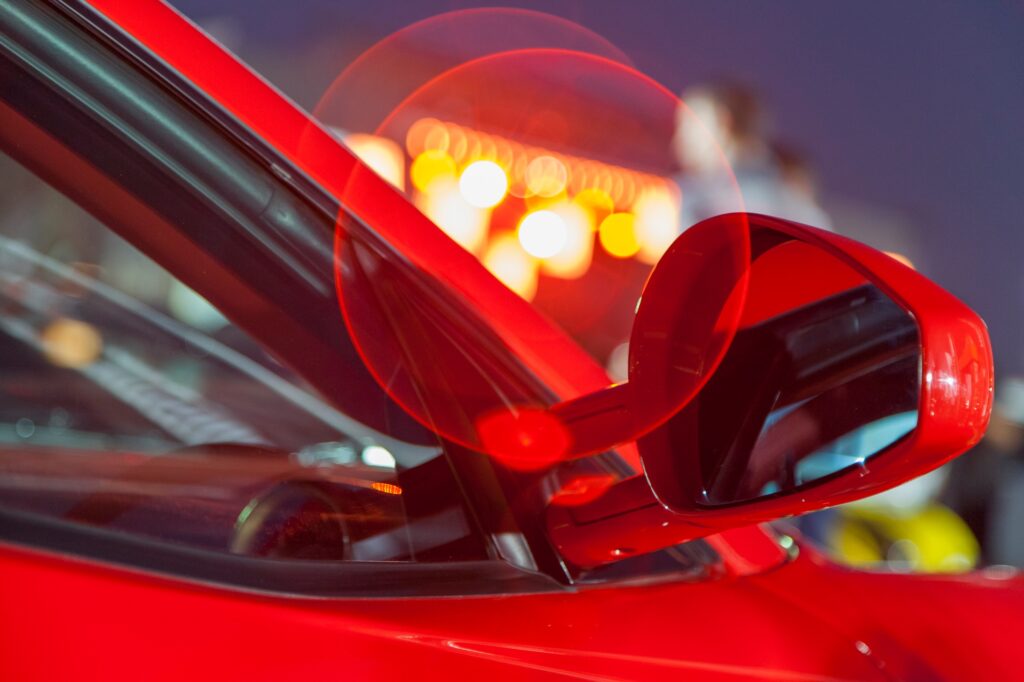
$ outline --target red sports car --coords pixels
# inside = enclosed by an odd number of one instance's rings
[[[980,440],[991,409],[992,358],[985,326],[969,308],[910,268],[866,246],[813,228],[753,214],[720,215],[684,232],[667,251],[646,284],[629,339],[629,381],[617,384],[562,331],[509,290],[318,124],[168,6],[154,0],[5,0],[0,7],[0,509],[0,680],[435,678],[871,680],[1014,679],[1021,676],[1024,587],[1013,575],[927,577],[855,571],[832,564],[798,539],[758,524],[877,493],[937,467]]]

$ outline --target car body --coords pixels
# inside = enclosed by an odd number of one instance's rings
[[[249,562],[249,546],[211,558],[190,529],[188,515],[166,516],[191,498],[162,488],[168,481],[234,491],[202,514],[204,529],[228,528],[234,542],[263,499],[293,492],[294,461],[254,449],[180,451],[121,480],[140,456],[127,451],[7,453],[3,471],[53,480],[87,459],[88,476],[159,487],[167,506],[131,507],[133,513],[152,511],[166,524],[137,539],[130,523],[102,528],[98,518],[127,519],[115,491],[79,500],[32,488],[20,499],[7,489],[0,529],[0,675],[5,679],[296,679],[334,675],[359,678],[460,677],[583,679],[744,679],[843,680],[1013,679],[1024,664],[1015,641],[1024,607],[1024,582],[999,573],[928,577],[854,571],[833,564],[801,541],[756,524],[728,529],[669,551],[669,569],[625,568],[622,572],[568,572],[558,551],[545,540],[545,519],[535,500],[503,500],[508,481],[464,455],[453,454],[460,481],[473,483],[465,501],[407,501],[407,508],[374,514],[392,524],[365,537],[383,536],[409,519],[424,522],[455,510],[486,530],[418,546],[424,556],[443,548],[442,556],[421,562],[365,544],[304,563],[287,554],[288,530],[268,540],[279,554]],[[497,335],[514,356],[507,370],[526,394],[580,395],[608,385],[601,367],[437,230],[409,228],[424,221],[392,187],[351,171],[359,163],[335,138],[167,5],[149,0],[130,3],[98,0],[90,3],[9,4],[5,56],[9,75],[39,56],[64,67],[65,97],[81,84],[82,92],[66,110],[13,94],[3,105],[3,147],[95,214],[121,226],[123,236],[203,294],[323,394],[339,391],[338,367],[354,368],[366,358],[333,338],[342,327],[330,290],[319,307],[301,297],[301,280],[282,278],[282,262],[267,261],[257,238],[239,233],[231,268],[208,257],[201,228],[186,235],[161,202],[186,204],[161,186],[145,200],[114,167],[81,161],[87,150],[73,124],[112,107],[125,126],[89,140],[157,139],[133,113],[171,122],[181,137],[166,140],[196,172],[195,185],[230,192],[200,172],[232,159],[272,189],[255,198],[259,214],[283,234],[299,234],[307,216],[331,227],[340,205],[369,225],[365,242],[401,257],[382,261],[399,274],[427,272],[484,315],[474,338],[483,346]],[[396,480],[367,464],[348,468],[350,480],[319,468],[297,480],[305,504],[331,485],[358,489],[365,506],[388,510]],[[366,423],[398,423],[403,418],[375,413],[358,396],[336,400],[343,414],[364,414]],[[226,363],[281,394],[277,376],[230,353]],[[628,447],[609,466],[625,479],[640,469]],[[323,207],[291,202],[290,193],[327,198]],[[33,504],[76,511],[63,520]],[[300,273],[307,254],[295,251],[289,266]],[[53,120],[32,120],[27,111],[47,111]],[[213,350],[203,339],[179,341]]]

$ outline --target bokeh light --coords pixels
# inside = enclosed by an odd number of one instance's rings
[[[568,183],[568,171],[565,164],[559,159],[551,155],[542,155],[532,159],[527,165],[525,178],[526,186],[530,193],[543,197],[553,197],[565,191]]]
[[[658,261],[679,234],[679,224],[680,220],[678,204],[673,195],[664,189],[647,191],[636,203],[633,210],[635,215],[634,228],[639,247],[636,255],[641,261],[653,265]]]
[[[469,164],[462,172],[459,182],[460,191],[467,202],[479,208],[492,208],[501,202],[507,194],[508,188],[508,179],[504,170],[495,161],[481,160]]]
[[[566,245],[568,240],[568,231],[564,220],[560,214],[550,210],[539,210],[526,215],[520,223],[517,232],[519,241],[525,251],[536,258],[543,259],[557,255]]]
[[[431,192],[431,185],[443,180],[453,180],[456,176],[456,164],[453,158],[444,151],[436,149],[427,149],[419,154],[414,160],[410,169],[410,175],[413,186],[422,192]]]
[[[467,251],[478,253],[481,249],[486,238],[489,214],[487,210],[478,208],[466,201],[459,189],[459,185],[452,176],[443,176],[432,180],[426,191],[418,194],[413,201],[417,207],[450,237]]]
[[[613,256],[620,258],[629,258],[637,254],[640,248],[635,229],[635,216],[631,213],[620,212],[611,214],[602,221],[599,228],[599,239],[606,252]]]
[[[384,48],[380,60],[372,55],[346,71],[316,107],[320,119],[339,129],[368,132],[397,141],[405,148],[410,198],[451,238],[475,255],[500,282],[560,324],[603,364],[610,344],[628,336],[632,305],[647,270],[626,259],[636,256],[641,245],[636,222],[639,199],[654,190],[673,188],[676,165],[670,144],[679,98],[646,76],[606,55],[589,54],[576,43],[551,45],[535,31],[524,32],[524,44],[497,47],[493,41],[505,41],[509,12],[483,10],[455,18],[479,20],[502,26],[502,31],[445,30],[443,41],[434,29],[455,27],[430,21],[398,36],[397,41],[410,50]],[[408,373],[394,380],[396,344],[370,359],[376,380],[418,419],[470,448],[482,448],[477,417],[510,401],[506,392],[482,400],[466,386],[468,413],[441,405],[421,408],[420,392],[430,393],[429,380]],[[371,226],[387,239],[402,243],[425,272],[451,284],[470,304],[487,306],[500,295],[476,268],[450,266],[441,243],[415,235],[409,222],[390,221],[384,216]],[[530,349],[533,339],[518,337],[519,319],[528,312],[511,301],[486,314],[521,347]],[[380,346],[380,327],[358,319],[360,309],[353,304],[349,322],[353,337],[366,336],[364,347]],[[443,373],[461,366],[457,356],[440,358],[425,347],[417,349]],[[357,182],[347,184],[346,205],[355,210],[368,200]],[[383,85],[373,63],[388,63],[398,78]],[[339,281],[339,299],[355,295],[356,289]],[[486,451],[514,450],[492,441]],[[595,364],[594,387],[605,378]],[[618,258],[593,253],[603,247]],[[439,55],[437,60],[423,60],[424,54]],[[563,397],[574,398],[574,386]],[[468,41],[470,52],[459,52]]]
[[[513,233],[506,233],[499,236],[490,243],[483,257],[483,264],[493,275],[510,289],[526,300],[532,300],[536,292],[538,271],[537,264],[523,249],[519,241]]]
[[[586,187],[577,193],[573,198],[573,202],[589,211],[593,215],[595,228],[609,214],[613,212],[615,207],[614,202],[608,193],[595,187]]]
[[[82,368],[92,364],[100,357],[103,349],[103,339],[95,327],[83,321],[62,317],[56,319],[44,328],[40,335],[43,353],[53,365],[70,368]]]
[[[343,137],[344,142],[357,157],[374,171],[394,186],[401,190],[405,190],[405,158],[401,147],[392,140],[380,136],[364,134],[350,134]]]
[[[594,231],[592,218],[589,212],[577,204],[569,202],[564,202],[550,208],[550,211],[560,217],[565,229],[565,242],[558,252],[542,260],[541,267],[545,274],[566,279],[573,279],[582,276],[589,268],[592,260],[594,241]]]

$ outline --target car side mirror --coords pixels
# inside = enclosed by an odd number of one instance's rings
[[[599,399],[586,397],[562,408],[576,433],[634,433],[645,478],[626,482],[588,505],[550,511],[549,530],[565,557],[581,566],[594,565],[734,527],[815,510],[880,492],[939,466],[979,441],[991,411],[993,367],[986,327],[972,310],[913,269],[867,246],[832,233],[765,216],[732,213],[705,221],[681,235],[654,269],[641,298],[630,343],[629,381]],[[586,402],[615,406],[604,415],[586,408]]]

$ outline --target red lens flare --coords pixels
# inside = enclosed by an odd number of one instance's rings
[[[610,325],[615,346],[626,339],[648,266],[632,257],[663,251],[672,236],[673,169],[672,140],[682,105],[677,97],[633,68],[607,42],[566,21],[527,11],[479,11],[453,13],[414,25],[378,44],[341,74],[315,110],[320,120],[346,139],[359,141],[364,159],[347,174],[335,240],[336,283],[341,313],[353,343],[375,379],[404,410],[443,438],[496,457],[512,469],[535,469],[602,450],[638,437],[683,405],[686,395],[673,393],[679,404],[661,405],[651,420],[635,409],[630,429],[607,443],[596,437],[577,438],[551,407],[611,384],[588,360],[552,365],[547,352],[551,343],[565,350],[567,342],[539,316],[545,313],[578,339]],[[460,249],[452,249],[431,224],[393,220],[385,205],[402,190]],[[481,264],[511,290],[487,280]],[[385,191],[371,174],[383,175],[392,185]],[[535,297],[539,310],[530,310],[523,300]],[[732,177],[723,155],[722,172]]]
[[[475,426],[485,452],[493,454],[511,468],[519,470],[533,470],[546,468],[566,458],[572,445],[572,436],[559,419],[546,409],[533,407],[510,408],[496,410],[482,415],[477,420]]]

